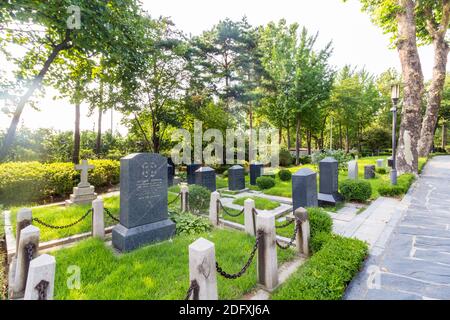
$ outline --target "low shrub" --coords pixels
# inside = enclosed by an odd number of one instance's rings
[[[387,169],[385,168],[377,168],[376,171],[377,173],[382,175],[387,174]]]
[[[347,167],[347,163],[352,160],[352,155],[348,154],[343,150],[322,150],[324,151],[319,151],[314,153],[311,155],[312,161],[312,163],[318,165],[320,161],[328,157],[331,157],[338,161],[339,168],[342,169],[346,169]]]
[[[404,174],[398,177],[397,185],[392,185],[388,182],[382,182],[378,188],[378,191],[381,196],[399,196],[404,194],[407,193],[411,185],[414,181],[416,177],[412,174]]]
[[[299,159],[300,163],[303,165],[307,164],[311,164],[312,162],[311,156],[307,155],[303,156],[302,155]]]
[[[333,222],[331,217],[323,209],[319,208],[307,208],[310,224],[310,235],[313,239],[317,234],[322,233],[327,233],[331,235]]]
[[[324,242],[322,248],[314,255],[289,278],[272,296],[274,300],[337,300],[341,299],[348,284],[361,268],[362,264],[368,253],[368,245],[360,240],[341,237],[336,235],[331,237],[328,241]],[[327,236],[321,234],[320,238],[326,238]]]
[[[279,162],[280,166],[284,167],[288,167],[292,165],[294,163],[294,159],[290,152],[288,150],[284,149],[281,149],[279,153]]]
[[[226,178],[230,175],[229,174],[228,170],[227,170],[223,172],[222,176]]]
[[[280,179],[280,180],[285,181],[290,181],[292,178],[292,174],[289,170],[285,169],[282,169],[284,170],[280,170],[278,174]]]
[[[316,233],[314,237],[311,237],[310,247],[313,254],[317,253],[318,252],[322,249],[323,245],[329,241],[333,238],[333,235],[331,233],[321,231],[323,232]]]
[[[63,163],[59,162],[42,164],[38,162],[10,162],[8,163],[0,164],[0,202],[6,204],[16,203],[21,204],[25,203],[45,200],[51,197],[63,197],[71,193],[73,188],[79,183],[80,177],[80,172],[75,170],[73,163]],[[89,171],[89,181],[95,188],[110,186],[119,183],[120,173],[120,162],[112,160],[93,160],[89,162],[94,165],[95,169]]]
[[[177,235],[185,234],[192,235],[204,233],[210,231],[212,227],[208,220],[203,217],[189,213],[183,213],[175,212],[170,214],[170,218],[175,222],[176,226],[176,231]]]
[[[372,193],[372,189],[371,185],[368,181],[362,180],[352,180],[348,179],[340,182],[340,192],[346,201],[357,201],[364,202],[370,199]]]
[[[272,177],[266,176],[260,176],[262,177],[258,177],[256,181],[257,186],[262,190],[270,189],[271,188],[275,186],[275,181]]]
[[[198,214],[199,213],[206,211],[208,209],[210,200],[211,194],[210,190],[202,186],[196,185],[192,185],[190,186],[189,187],[189,207],[191,211]]]

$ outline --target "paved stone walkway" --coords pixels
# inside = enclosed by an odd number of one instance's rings
[[[352,282],[347,290],[345,299],[450,299],[450,156],[439,156],[429,161],[425,168],[423,173],[403,201],[405,209],[400,206],[396,214],[401,216],[392,227],[392,234],[383,246],[371,254],[362,271]]]

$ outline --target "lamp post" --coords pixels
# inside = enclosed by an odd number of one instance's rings
[[[396,84],[392,86],[391,91],[391,95],[393,106],[392,110],[391,111],[393,115],[392,136],[392,169],[390,174],[391,184],[393,185],[397,185],[397,179],[396,156],[396,140],[397,118],[397,107],[400,97],[400,85]]]

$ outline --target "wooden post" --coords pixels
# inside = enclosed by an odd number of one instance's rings
[[[219,208],[218,201],[220,201],[220,193],[216,191],[212,193],[211,194],[210,202],[209,219],[210,221],[213,226],[218,226],[219,222]]]
[[[199,300],[218,300],[216,269],[215,248],[214,243],[211,242],[203,238],[200,238],[189,246],[189,263],[190,283],[195,280],[198,285],[198,292],[196,292],[195,297]],[[192,300],[195,298],[193,293],[190,298]]]
[[[246,233],[255,236],[255,224],[253,211],[255,207],[255,201],[252,199],[246,199],[244,203],[244,221],[245,229]]]
[[[306,209],[301,207],[296,210],[294,214],[296,219],[296,224],[300,224],[300,228],[297,234],[296,241],[297,248],[300,254],[308,256],[310,253],[309,247],[310,239],[310,230],[309,217]]]
[[[54,257],[48,254],[44,254],[30,261],[29,271],[27,278],[24,300],[53,300],[55,272],[56,261]],[[39,294],[41,291],[42,295]]]
[[[270,291],[274,290],[278,285],[278,275],[277,256],[276,239],[275,218],[275,214],[265,213],[261,213],[256,216],[257,235],[259,230],[263,231],[264,235],[260,242],[258,250],[257,268],[258,274],[258,283],[260,284]]]
[[[98,198],[92,201],[93,214],[92,233],[93,237],[97,237],[101,239],[105,239],[105,233],[104,212],[104,203],[102,198],[98,196]]]

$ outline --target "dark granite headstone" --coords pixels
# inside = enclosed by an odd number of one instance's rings
[[[196,171],[202,166],[199,164],[188,164],[187,167],[187,183],[190,184],[195,184],[196,182]]]
[[[169,187],[173,186],[174,176],[174,167],[172,165],[168,164],[167,166],[168,176],[168,185]]]
[[[150,243],[166,240],[175,234],[175,225],[168,217],[168,203],[167,182],[168,176],[167,159],[157,154],[143,153],[129,155],[121,159],[120,180],[120,223],[113,228],[112,235],[112,240],[114,247],[121,251],[129,251]]]
[[[202,186],[208,189],[212,192],[216,191],[216,175],[215,170],[209,167],[202,167],[195,172],[196,177],[196,181],[195,184]]]
[[[242,166],[238,165],[236,165],[228,169],[228,189],[231,191],[237,191],[245,189],[245,170]]]
[[[292,191],[293,211],[301,207],[305,208],[312,207],[318,207],[317,178],[317,173],[308,168],[303,168],[296,172],[292,177]]]
[[[332,205],[333,207],[338,202],[342,201],[342,197],[338,192],[338,173],[339,175],[338,161],[331,157],[328,157],[319,162],[320,180],[318,200],[319,198],[319,205],[324,206]]]
[[[170,156],[167,161],[170,166],[171,164],[172,168],[172,175],[175,176],[175,175],[176,171],[175,173],[176,166],[174,162],[172,160]]]
[[[367,179],[374,179],[375,177],[375,171],[376,173],[375,165],[368,165],[364,167],[364,178]]]
[[[391,156],[389,159],[388,157],[388,167],[391,167],[392,169],[393,165],[393,160]]]
[[[255,164],[250,164],[250,184],[252,185],[256,185],[256,179],[262,175],[263,171],[263,164],[257,163],[253,163]]]

